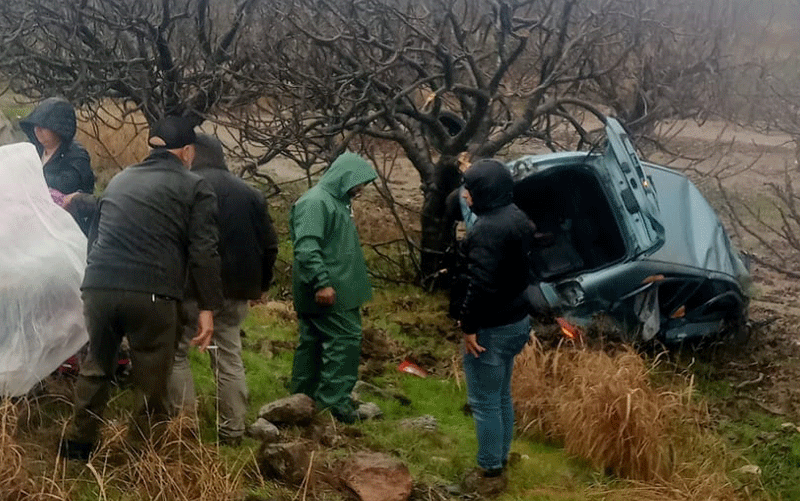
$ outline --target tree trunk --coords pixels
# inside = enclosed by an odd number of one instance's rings
[[[421,257],[420,264],[421,272],[420,281],[425,287],[436,288],[446,285],[439,271],[450,267],[453,258],[452,247],[455,241],[455,221],[446,203],[448,195],[461,184],[461,175],[455,158],[441,159],[435,169],[433,181],[426,184],[421,215]]]

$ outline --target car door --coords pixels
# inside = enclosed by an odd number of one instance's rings
[[[601,161],[613,187],[613,193],[620,208],[624,225],[628,228],[634,244],[633,255],[651,254],[664,244],[665,232],[653,182],[645,172],[627,133],[619,122],[613,118],[606,118],[607,146]]]

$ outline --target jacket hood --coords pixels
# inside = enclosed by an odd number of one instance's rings
[[[52,130],[62,139],[62,143],[66,144],[72,141],[76,132],[76,115],[73,106],[66,100],[62,98],[54,97],[43,100],[25,119],[20,122],[20,126],[32,142],[38,145],[34,132],[34,127],[39,126]]]
[[[485,159],[478,161],[471,165],[464,174],[465,187],[469,192],[473,203],[471,209],[476,215],[511,204],[513,200],[513,180],[510,172],[503,163],[492,159]]]
[[[196,151],[194,160],[192,164],[191,170],[208,169],[228,170],[226,163],[222,145],[218,139],[208,134],[197,134],[196,138],[195,147]]]
[[[349,199],[347,192],[352,188],[358,185],[370,182],[376,178],[377,174],[370,164],[364,158],[357,154],[350,152],[346,152],[339,156],[330,166],[320,179],[319,185],[335,197],[342,199]]]

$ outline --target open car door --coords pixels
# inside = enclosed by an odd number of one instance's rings
[[[653,182],[645,172],[626,131],[616,119],[607,117],[605,130],[607,137],[606,151],[602,160],[610,177],[618,203],[623,210],[623,224],[628,227],[629,233],[634,239],[633,255],[650,254],[662,246],[665,238],[665,232]]]

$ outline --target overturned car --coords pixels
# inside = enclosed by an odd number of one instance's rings
[[[578,325],[587,325],[598,313],[612,318],[629,341],[647,341],[655,338],[666,343],[742,329],[747,317],[749,273],[741,256],[733,247],[717,215],[693,183],[684,175],[664,167],[640,161],[623,127],[613,118],[606,120],[606,151],[572,152],[525,156],[507,164],[515,180],[515,202],[537,226],[537,245],[533,261],[535,281],[528,290],[534,310],[554,314]]]

